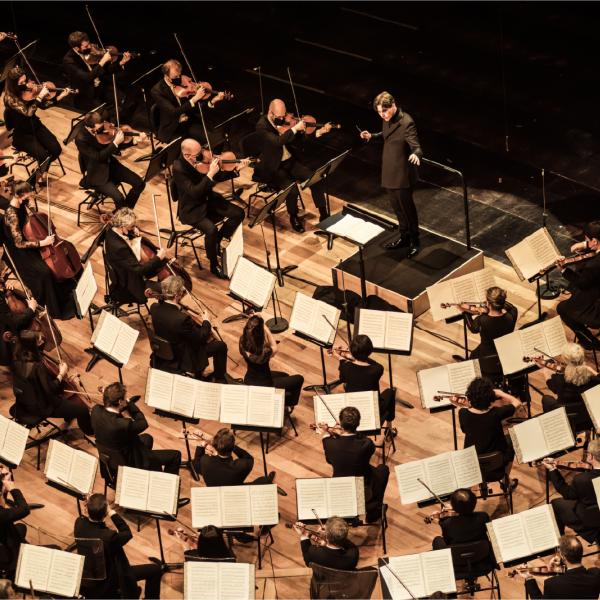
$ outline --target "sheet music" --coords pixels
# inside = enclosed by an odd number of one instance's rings
[[[80,450],[73,449],[73,453],[72,458],[70,474],[68,480],[71,485],[85,494],[92,493],[98,466],[98,458]]]
[[[526,238],[528,245],[536,260],[539,266],[538,271],[546,268],[554,263],[560,256],[553,241],[546,228],[541,228]]]
[[[201,381],[195,381],[194,403],[195,403],[194,413],[193,417],[207,420],[219,421],[220,415],[220,406],[221,384]]]
[[[549,266],[558,259],[560,255],[552,239],[545,228],[541,228],[535,232],[507,250],[506,253],[517,273],[521,279],[529,279],[539,274],[539,272]]]
[[[94,275],[91,262],[88,262],[82,272],[75,289],[74,294],[79,316],[84,319],[94,298],[98,288]]]
[[[315,416],[315,422],[318,423],[324,422],[331,426],[335,425],[337,419],[334,419],[330,411],[337,416],[344,407],[353,406],[359,410],[361,417],[360,424],[356,431],[372,431],[380,428],[380,419],[377,392],[371,391],[365,392],[355,392],[349,393],[329,394],[313,397]]]
[[[592,421],[597,432],[599,430],[600,416],[600,385],[596,385],[581,394]]]
[[[447,365],[449,378],[450,389],[448,391],[459,394],[464,394],[472,380],[480,375],[479,363],[478,360],[466,360],[466,361],[455,363],[451,363]]]
[[[417,480],[420,479],[427,484],[427,477],[424,460],[416,460],[401,464],[396,465],[395,469],[398,485],[401,504],[409,504],[428,499],[432,496],[423,485]]]
[[[594,477],[596,478],[592,479],[592,483],[598,505],[600,505],[600,477]]]
[[[473,278],[477,291],[474,300],[479,301],[485,301],[487,289],[496,286],[496,281],[492,269],[488,268],[484,268],[470,274]]]
[[[203,487],[195,486],[191,488],[191,502],[192,528],[199,529],[207,525],[212,525],[219,527],[223,527],[223,519],[221,505],[220,487]]]
[[[146,510],[148,491],[148,486],[150,471],[123,466],[119,466],[118,472],[116,496],[116,503],[123,507],[138,510]]]
[[[355,483],[356,494],[357,504],[357,514],[362,515],[366,514],[366,510],[365,489],[364,477],[360,476],[361,477],[354,477]]]
[[[220,421],[223,423],[240,424],[242,425],[247,423],[248,402],[248,386],[236,385],[225,385],[221,387],[221,400]]]
[[[284,410],[285,402],[285,390],[279,389],[275,389],[274,400],[274,405],[273,426],[279,428],[283,427],[284,423],[285,409]]]
[[[10,420],[1,415],[0,424],[0,455],[8,462],[18,466],[21,462],[25,451],[29,433],[27,428],[15,422]]]
[[[386,328],[385,349],[404,351],[409,351],[411,346],[413,323],[413,313],[401,313],[389,311],[387,313]]]
[[[270,427],[275,427],[275,407],[276,403],[275,392],[275,388],[256,386],[248,386],[247,417],[246,423],[252,425]]]
[[[237,261],[230,283],[229,290],[237,296],[248,301],[258,308],[263,309],[269,302],[276,279],[275,275],[242,256],[240,256]]]
[[[325,478],[310,478],[308,479],[296,479],[297,514],[300,521],[314,519],[313,508],[321,519],[329,517],[329,509],[327,497],[327,486]]]
[[[558,316],[543,322],[543,330],[546,340],[546,345],[548,349],[548,354],[554,357],[561,354],[567,342],[564,326],[560,317]]]
[[[269,484],[267,485],[254,485],[248,486],[250,490],[251,520],[251,524],[256,525],[274,525],[279,522],[277,488],[276,484]]]
[[[564,406],[543,414],[539,417],[546,445],[547,453],[551,454],[558,451],[572,447],[575,443],[569,421]]]
[[[373,310],[360,308],[359,329],[358,334],[363,335],[367,335],[370,339],[374,348],[385,348],[386,318],[386,311]]]
[[[358,505],[356,493],[356,477],[333,477],[326,479],[329,514],[326,516],[355,517],[358,515]]]
[[[186,377],[181,375],[174,375],[173,382],[171,406],[171,412],[192,418],[195,410],[195,398],[196,380],[190,377]]]
[[[250,486],[239,485],[237,486],[224,486],[220,488],[222,508],[223,526],[228,527],[242,527],[252,525],[252,518],[250,498]]]
[[[527,355],[540,354],[535,348],[549,354],[548,348],[543,328],[543,322],[518,331],[521,342],[521,347],[520,351],[522,355]]]
[[[517,424],[509,428],[509,433],[513,442],[518,461],[522,464],[533,461],[548,455],[545,439],[542,432],[539,417],[535,417],[526,421]]]
[[[255,596],[254,565],[246,563],[224,563],[217,563],[219,567],[220,600],[253,600]]]
[[[475,448],[475,446],[471,446],[462,450],[458,450],[451,453],[451,458],[456,480],[456,489],[463,488],[469,488],[482,482],[482,476],[479,462]]]
[[[505,563],[518,558],[527,556],[531,553],[529,543],[526,536],[524,526],[521,517],[521,513],[515,515],[511,515],[494,520],[490,523],[486,524],[488,530],[492,530],[495,538],[497,547],[499,554],[496,554],[497,561]]]
[[[46,461],[44,468],[44,473],[48,480],[64,485],[64,482],[69,483],[73,449],[64,443],[51,439],[49,445]]]
[[[446,593],[457,592],[455,575],[453,566],[451,549],[447,549],[425,552],[421,554],[424,582],[427,593],[431,594],[436,591],[442,591]]]
[[[19,549],[19,553],[16,571],[15,582],[16,586],[26,589],[30,589],[30,582],[35,590],[42,591],[46,591],[51,567],[53,549],[51,549],[31,544],[21,543]]]
[[[223,268],[226,276],[231,279],[232,276],[239,257],[243,255],[244,251],[243,226],[240,224],[232,236],[229,243],[223,252]]]
[[[305,295],[297,291],[290,319],[290,327],[295,330],[323,343],[331,343],[335,335],[335,331],[339,319],[340,311],[334,307]],[[335,327],[333,331],[329,323]],[[323,317],[327,318],[328,322]]]
[[[336,235],[342,236],[359,244],[363,245],[384,231],[384,228],[370,221],[356,217],[350,214],[345,214],[342,218],[332,225],[328,226],[326,230]]]
[[[502,368],[503,373],[506,375],[516,373],[532,365],[522,360],[525,353],[522,348],[521,331],[516,331],[495,339],[494,343]]]
[[[3,448],[6,435],[10,422],[11,421],[2,415],[0,415],[0,454],[3,454]]]
[[[92,337],[92,341],[95,347],[99,350],[110,356],[123,365],[127,364],[138,336],[139,332],[106,311],[102,311],[100,319]]]
[[[147,379],[145,401],[148,406],[166,411],[171,411],[171,399],[173,392],[173,387],[174,375],[170,373],[149,367]]]
[[[451,406],[451,402],[447,398],[438,402],[434,401],[433,396],[438,395],[438,391],[452,391],[450,383],[449,372],[446,364],[440,366],[422,370],[417,372],[417,378],[419,386],[422,407],[428,409],[437,408],[447,406]]]
[[[117,361],[124,365],[128,363],[130,357],[136,342],[139,335],[139,332],[125,323],[121,323],[121,328],[118,336],[115,341],[112,351],[112,357]]]
[[[52,594],[57,594],[71,598],[76,597],[78,593],[82,574],[85,557],[76,553],[56,550],[52,550],[52,557],[51,568],[48,575],[47,587],[47,591]]]
[[[410,600],[412,595],[413,598],[423,598],[427,596],[424,579],[421,558],[419,554],[414,554],[396,557],[389,557],[389,566],[381,568],[381,573],[387,585],[393,600]],[[402,584],[389,572],[388,568],[394,572],[402,582]],[[409,592],[404,588],[408,588]]]
[[[552,507],[549,505],[543,505],[520,513],[522,518],[531,553],[538,553],[559,546],[559,535]]]
[[[219,600],[219,563],[215,562],[186,561],[184,564],[184,597],[188,600]]]
[[[427,475],[426,482],[429,486],[436,494],[441,495],[449,494],[456,490],[457,487],[451,460],[450,453],[445,453],[430,457],[424,460]]]
[[[450,279],[457,302],[472,301],[478,301],[477,287],[472,276],[462,276],[451,280]]]
[[[157,513],[167,513],[173,516],[176,512],[177,502],[180,480],[179,476],[174,474],[162,472],[151,472],[148,484],[148,492],[146,508],[147,511]]]

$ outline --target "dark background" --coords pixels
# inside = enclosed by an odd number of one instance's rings
[[[279,96],[294,108],[285,67],[290,66],[301,112],[312,114],[320,121],[333,120],[344,126],[308,149],[314,166],[353,144],[356,148],[330,182],[331,192],[350,201],[387,209],[378,187],[379,147],[357,143],[356,125],[377,131],[381,122],[370,106],[374,96],[384,89],[393,93],[401,106],[415,118],[426,157],[463,171],[469,188],[473,243],[500,259],[506,247],[538,228],[542,222],[542,168],[544,172],[549,228],[564,250],[584,222],[600,217],[600,157],[598,99],[598,7],[593,3],[561,2],[448,3],[428,2],[92,2],[88,3],[104,43],[144,53],[129,70],[132,78],[171,57],[182,59],[172,32],[177,32],[197,78],[211,82],[216,89],[231,89],[236,97],[229,110],[253,106],[256,110],[246,122],[236,123],[231,141],[251,127],[261,108],[256,67],[261,67],[265,103]],[[83,29],[96,39],[82,2],[3,2],[0,30],[15,30],[22,45],[38,38],[32,62],[41,75],[60,81],[60,65],[69,32]],[[464,220],[459,180],[435,168],[423,167],[417,197],[422,226],[464,240]],[[2,43],[3,59],[14,51],[12,43]],[[146,124],[142,106],[134,119],[138,126]],[[157,72],[146,79],[149,87],[160,77]]]

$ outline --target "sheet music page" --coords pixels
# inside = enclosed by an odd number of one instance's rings
[[[312,511],[313,508],[322,520],[327,518],[332,514],[329,509],[327,498],[327,478],[311,478],[309,479],[296,479],[296,494],[298,519],[299,521],[314,519],[315,517]]]
[[[401,313],[389,311],[387,313],[385,340],[385,349],[395,350],[408,352],[411,348],[412,333],[413,327],[413,313]]]
[[[8,421],[5,433],[0,435],[0,439],[3,439],[1,454],[6,461],[18,466],[22,460],[28,439],[29,433],[27,428],[15,422],[2,418]]]
[[[47,548],[31,544],[21,543],[19,549],[19,554],[16,572],[15,581],[16,586],[26,589],[30,589],[30,580],[34,589],[40,591],[47,591],[47,585],[51,567],[53,549]]]
[[[246,424],[267,427],[272,427],[275,415],[275,388],[256,386],[248,386],[247,420]]]
[[[98,466],[98,459],[94,456],[80,450],[73,449],[70,473],[67,481],[74,487],[79,490],[84,494],[88,494],[92,493]]]
[[[205,487],[193,486],[191,489],[191,503],[192,525],[193,529],[199,529],[207,525],[212,525],[219,527],[223,527],[223,520],[221,506],[221,502],[220,487]]]
[[[517,274],[521,280],[529,278],[539,273],[540,270],[539,263],[533,254],[528,242],[527,237],[520,242],[509,248],[505,252]]]
[[[261,309],[268,305],[276,280],[276,276],[268,271],[253,264],[251,286],[247,298],[250,302]]]
[[[219,421],[220,415],[220,406],[221,384],[195,380],[194,401],[195,405],[194,412],[194,418],[198,418],[208,420]]]
[[[345,237],[358,243],[363,245],[384,231],[384,228],[372,222],[354,216],[350,214],[346,214],[338,221],[326,229],[328,231],[337,235]]]
[[[223,562],[217,563],[219,570],[220,600],[252,600],[254,597],[254,565],[246,563],[231,563]],[[204,598],[209,598],[205,594]]]
[[[538,416],[547,448],[547,453],[549,454],[572,447],[575,443],[569,421],[564,406]]]
[[[221,495],[223,522],[223,526],[228,527],[242,527],[252,525],[252,517],[250,497],[250,488],[253,486],[239,485],[237,486],[224,486],[219,488]]]
[[[549,349],[547,345],[546,338],[543,327],[543,323],[539,323],[518,331],[521,343],[521,354],[529,356],[535,354],[539,354],[539,350],[549,354]],[[513,351],[518,350],[515,347]],[[539,349],[536,352],[535,348]]]
[[[79,590],[85,557],[76,553],[68,552],[57,550],[53,550],[51,568],[48,576],[47,591],[50,593],[73,598],[77,596]]]
[[[516,331],[495,339],[494,342],[502,368],[504,375],[516,373],[530,366],[532,363],[527,363],[522,360],[525,353],[522,347],[521,331]]]
[[[554,243],[546,228],[541,228],[526,238],[530,249],[536,259],[538,266],[537,272],[553,264],[560,256]]]
[[[223,252],[223,267],[225,275],[231,279],[233,274],[239,257],[243,255],[244,250],[243,227],[240,225],[233,234],[229,243]]]
[[[3,453],[3,448],[6,435],[9,425],[11,421],[3,415],[0,415],[0,453]]]
[[[448,452],[442,454],[429,457],[424,460],[427,477],[425,481],[434,492],[440,496],[454,492],[458,487],[455,478],[450,453]]]
[[[176,512],[177,502],[180,479],[178,475],[162,472],[151,472],[149,479],[147,507],[148,511],[156,513],[167,513],[173,516]]]
[[[341,311],[334,306],[332,306],[321,301],[317,301],[318,303],[317,315],[315,323],[315,338],[327,343],[333,343],[336,334],[341,312]]]
[[[313,303],[313,299],[299,292],[296,292],[290,320],[290,328],[306,335],[313,336],[314,323],[316,318],[316,309]]]
[[[91,341],[92,345],[96,346],[96,341],[100,332],[101,331],[107,314],[111,314],[104,310],[100,314],[96,326],[93,331],[91,337]]]
[[[475,300],[480,301],[486,301],[486,290],[496,285],[496,281],[492,270],[488,268],[484,268],[471,274],[472,275],[477,290]]]
[[[166,411],[171,411],[171,400],[173,393],[173,389],[174,375],[170,373],[149,367],[146,386],[145,403],[151,407]]]
[[[473,276],[469,274],[467,275],[458,277],[450,280],[452,284],[457,302],[461,303],[466,302],[473,302],[478,300],[477,288]]]
[[[401,504],[410,504],[431,498],[431,496],[427,489],[417,480],[420,479],[428,485],[426,470],[424,460],[416,460],[409,462],[400,464],[395,467],[396,477],[398,484]]]
[[[113,358],[124,365],[128,363],[130,357],[136,342],[139,335],[139,332],[125,323],[121,323],[121,328],[118,336],[115,341],[111,354]]]
[[[285,402],[285,390],[281,389],[275,389],[274,394],[274,406],[273,421],[272,426],[278,428],[283,427],[284,421],[285,412],[284,408]]]
[[[482,476],[479,462],[475,448],[475,446],[471,446],[462,450],[455,451],[451,453],[451,460],[453,465],[456,480],[457,488],[469,488],[482,482]]]
[[[72,458],[74,449],[65,444],[54,439],[51,439],[49,445],[47,456],[44,468],[44,473],[48,480],[52,481],[64,486],[65,482],[70,484],[69,480]]]
[[[362,515],[366,514],[365,489],[364,477],[360,476],[361,477],[354,477],[355,481],[356,490],[357,506],[357,511],[358,515]]]
[[[192,418],[195,410],[195,398],[196,380],[190,377],[179,375],[174,375],[173,388],[171,407],[171,412]]]
[[[78,282],[74,291],[75,298],[80,317],[84,318],[94,298],[98,288],[94,275],[91,262],[88,262],[83,270]]]
[[[441,321],[457,315],[461,312],[456,306],[445,308],[440,307],[442,303],[456,303],[458,302],[450,279],[426,288],[431,314],[433,321]]]
[[[522,464],[533,461],[548,455],[546,441],[542,432],[542,428],[539,422],[539,417],[535,417],[508,428],[516,438],[518,447],[520,451],[521,457],[517,452],[517,459]]]
[[[480,374],[478,361],[472,360],[468,360],[457,363],[451,363],[447,365],[450,387],[449,391],[459,394],[464,394],[472,380]]]
[[[451,550],[449,549],[431,551],[422,553],[421,555],[426,592],[431,594],[438,590],[444,592],[456,592],[456,582],[453,565]]]
[[[122,323],[118,318],[104,310],[100,313],[100,317],[92,335],[91,341],[96,348],[109,355],[111,355],[114,344],[116,339],[119,335]]]
[[[532,553],[541,552],[559,546],[559,534],[554,516],[553,508],[549,505],[545,504],[544,505],[524,511],[520,513]]]
[[[446,364],[440,366],[422,370],[417,372],[417,377],[421,399],[422,407],[429,409],[442,407],[451,405],[450,401],[446,399],[436,402],[432,399],[439,391],[451,391],[450,378],[449,371]]]
[[[354,517],[358,515],[358,503],[356,493],[356,477],[333,477],[327,479],[327,494],[330,513],[328,516],[336,515],[342,517]]]
[[[385,348],[386,318],[386,311],[364,309],[360,308],[359,329],[358,334],[363,335],[367,335],[370,339],[374,348]]]
[[[565,334],[565,330],[560,317],[558,316],[542,322],[542,329],[545,335],[546,343],[548,350],[548,354],[554,357],[561,355],[564,347],[567,343],[567,339]]]
[[[353,406],[359,410],[361,417],[361,421],[357,431],[371,431],[380,429],[380,422],[378,396],[377,392],[373,391],[366,391],[362,392],[356,392],[346,393],[343,408],[347,406]]]
[[[274,525],[278,523],[279,519],[278,510],[277,487],[275,484],[269,484],[267,485],[258,485],[248,486],[250,490],[251,518],[251,524],[256,525]]]
[[[247,424],[248,402],[249,386],[241,385],[222,385],[221,390],[220,415],[219,420],[223,423],[238,424],[242,425]]]
[[[595,428],[598,432],[600,420],[600,385],[596,385],[581,394],[583,398],[586,407],[589,413]]]
[[[347,406],[346,401],[346,394],[342,393],[336,394],[328,394],[317,396],[313,396],[315,419],[316,424],[323,422],[328,424],[330,426],[334,426],[337,421],[337,417],[340,411]],[[362,418],[361,420],[361,427],[362,425]]]
[[[117,502],[121,507],[137,510],[146,510],[149,484],[150,471],[129,467],[119,466],[118,488]]]
[[[424,598],[427,594],[425,587],[424,577],[421,558],[420,554],[413,554],[396,557],[389,557],[389,563],[388,567],[380,567],[381,573],[387,585],[393,600],[410,600],[412,595],[413,598]],[[389,570],[390,569],[402,580],[402,585]],[[409,592],[404,588],[408,588]]]
[[[526,536],[525,529],[521,518],[521,514],[516,514],[493,520],[487,527],[493,529],[500,555],[496,555],[497,560],[504,563],[518,558],[527,556],[532,553]]]
[[[186,561],[184,564],[184,597],[188,600],[219,600],[219,569],[220,563],[214,562]]]
[[[246,299],[251,286],[251,276],[250,269],[251,261],[242,256],[240,256],[236,261],[235,267],[230,278],[229,289],[232,293],[241,298]]]

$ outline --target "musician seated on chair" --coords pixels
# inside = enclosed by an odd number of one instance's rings
[[[574,535],[564,535],[560,538],[559,549],[559,555],[551,559],[551,566],[563,564],[566,569],[564,573],[550,577],[544,578],[543,593],[540,589],[538,582],[531,574],[522,575],[525,579],[525,591],[528,598],[535,599],[549,599],[596,600],[600,594],[600,568],[587,568],[582,565],[583,547],[580,541]]]
[[[11,311],[6,300],[6,292],[11,289],[3,280],[3,273],[6,268],[0,260],[0,365],[6,366],[10,364],[12,356],[12,348],[9,348],[8,343],[4,338],[4,333],[9,332],[15,335],[20,331],[29,327],[35,316],[35,312],[37,308],[37,301],[33,298],[27,300],[27,308],[22,314],[16,314]]]
[[[595,439],[589,442],[587,450],[587,460],[591,466],[590,470],[579,473],[574,476],[570,483],[565,480],[562,474],[558,469],[554,460],[548,458],[543,461],[544,466],[548,469],[550,478],[556,490],[562,497],[551,500],[559,532],[563,534],[567,525],[589,542],[595,541],[600,533],[600,513],[592,480],[600,476],[600,439]]]
[[[148,287],[160,293],[160,287],[159,283],[148,281],[153,277],[165,266],[166,251],[162,249],[157,250],[155,256],[147,261],[143,261],[142,244],[142,238],[136,224],[136,213],[129,208],[122,208],[115,212],[112,218],[112,227],[107,230],[104,243],[105,259],[110,280],[109,293],[114,300],[120,303],[126,303],[135,302],[144,305],[147,301],[145,291]]]
[[[244,210],[213,191],[220,169],[218,158],[213,158],[207,167],[206,175],[196,168],[202,164],[202,146],[195,140],[189,138],[182,141],[180,157],[173,164],[174,179],[179,200],[178,215],[181,222],[204,232],[206,253],[209,260],[211,273],[220,278],[226,278],[219,264],[220,244],[224,238],[230,239],[244,218]],[[247,165],[250,160],[244,159],[240,164],[240,168]],[[218,229],[216,223],[223,219],[223,223]]]
[[[547,386],[556,396],[546,395],[542,396],[542,406],[545,413],[560,407],[565,407],[575,432],[593,429],[593,425],[581,393],[599,384],[600,378],[594,371],[585,364],[585,351],[581,345],[569,342],[563,349],[561,358],[565,365],[564,372],[554,372],[546,382]]]
[[[349,525],[343,518],[334,516],[327,519],[324,530],[320,530],[321,539],[311,540],[309,533],[302,529],[303,523],[299,522],[294,525],[294,529],[300,536],[300,544],[305,564],[308,566],[312,563],[331,569],[346,570],[355,570],[358,563],[359,557],[359,548],[348,539]]]
[[[364,476],[366,509],[366,523],[376,522],[381,516],[383,500],[389,477],[389,466],[381,464],[375,467],[370,464],[370,460],[375,451],[374,442],[369,438],[357,432],[361,418],[359,410],[350,406],[342,409],[339,414],[339,424],[342,430],[341,435],[331,436],[328,425],[319,422],[319,427],[324,433],[322,441],[326,460],[333,468],[333,477],[356,476]]]
[[[164,279],[161,283],[161,300],[151,306],[150,312],[154,330],[156,335],[168,341],[172,346],[175,357],[177,371],[191,373],[199,379],[208,365],[209,358],[213,359],[213,373],[210,379],[218,383],[227,383],[226,373],[227,361],[227,345],[222,341],[215,338],[213,332],[208,313],[204,311],[196,320],[179,304],[186,293],[183,280],[177,276],[171,276]]]

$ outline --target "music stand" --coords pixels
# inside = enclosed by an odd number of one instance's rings
[[[71,123],[70,130],[67,136],[63,141],[63,145],[67,145],[74,140],[83,126],[83,121],[87,115],[96,112],[100,111],[106,107],[106,102],[101,104],[87,112],[81,114],[71,119]]]
[[[149,160],[146,172],[143,178],[144,182],[148,182],[166,168],[170,167],[179,154],[180,150],[181,135],[171,142],[156,152]],[[139,162],[143,159],[136,159],[135,162]],[[144,158],[143,160],[148,160]]]
[[[274,270],[269,268],[270,271],[275,273],[280,287],[284,287],[284,275],[297,268],[297,265],[289,265],[282,269],[280,263],[279,252],[275,214],[278,208],[284,204],[292,190],[297,185],[295,181],[292,184],[275,194],[272,200],[267,202],[249,225],[250,228],[260,224],[270,217],[273,230],[273,234],[276,262],[276,266]]]
[[[146,111],[146,115],[148,120],[148,127],[150,134],[151,153],[138,158],[135,162],[140,162],[148,160],[151,160],[157,151],[155,146],[153,128],[154,130],[149,102],[148,100],[145,87],[142,84],[140,87]],[[162,66],[162,64],[159,64],[149,70],[140,76],[129,85],[132,87]]]

